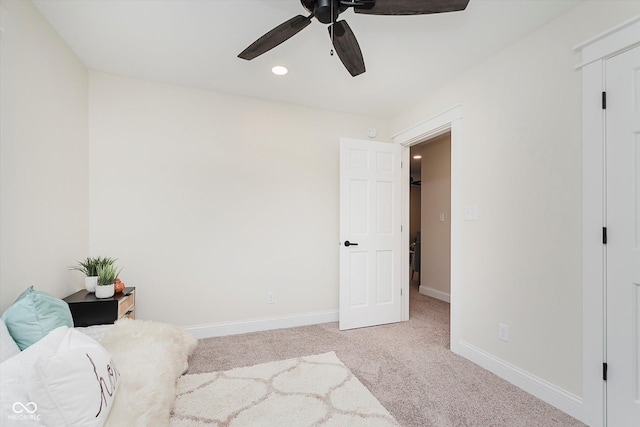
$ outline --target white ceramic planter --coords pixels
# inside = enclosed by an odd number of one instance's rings
[[[98,276],[87,276],[89,277],[85,277],[85,289],[89,292],[95,292],[97,285]]]
[[[111,285],[104,285],[100,286],[100,285],[96,286],[95,290],[95,294],[96,298],[109,298],[113,296],[114,294],[114,284],[109,284]]]

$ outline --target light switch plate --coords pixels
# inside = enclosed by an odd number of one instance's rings
[[[509,329],[507,325],[500,323],[498,325],[499,332],[498,330],[498,335],[499,339],[504,340],[502,341],[508,342],[509,338]]]
[[[464,208],[464,217],[465,221],[477,221],[478,219],[478,206],[476,205],[469,205]]]

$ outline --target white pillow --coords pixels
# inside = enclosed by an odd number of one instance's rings
[[[65,325],[52,331],[43,338],[23,351],[0,364],[0,417],[2,421],[2,426],[42,426],[39,408],[32,412],[35,403],[30,400],[28,392],[28,382],[33,371],[33,366],[39,358],[45,358],[53,356],[58,348],[61,340],[67,333],[68,329]]]
[[[62,338],[55,354],[47,358],[41,357],[35,362],[28,388],[30,400],[37,404],[43,422],[48,425],[56,425],[87,427],[101,427],[105,422],[112,407],[120,375],[108,352],[96,341],[73,329],[69,329]]]
[[[3,320],[0,318],[0,362],[3,362],[7,359],[20,353],[20,350],[15,342],[11,336]]]

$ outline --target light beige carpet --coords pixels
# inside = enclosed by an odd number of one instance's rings
[[[449,304],[420,294],[416,282],[411,286],[410,317],[408,322],[344,331],[339,331],[337,323],[332,323],[202,339],[189,361],[189,373],[203,373],[334,351],[340,359],[383,405],[403,427],[485,427],[554,427],[585,426],[580,422],[449,350]]]
[[[177,381],[177,396],[171,420],[172,427],[193,426],[239,426],[243,427],[324,426],[376,427],[399,426],[384,407],[338,358],[333,351],[319,355],[300,357],[219,372],[185,375]]]

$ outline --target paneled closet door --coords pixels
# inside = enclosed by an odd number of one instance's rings
[[[640,426],[640,46],[606,60],[606,90],[607,104],[605,112],[606,121],[606,221],[608,236],[606,247],[606,357],[608,369],[606,385],[607,405],[607,423],[609,427]]]

